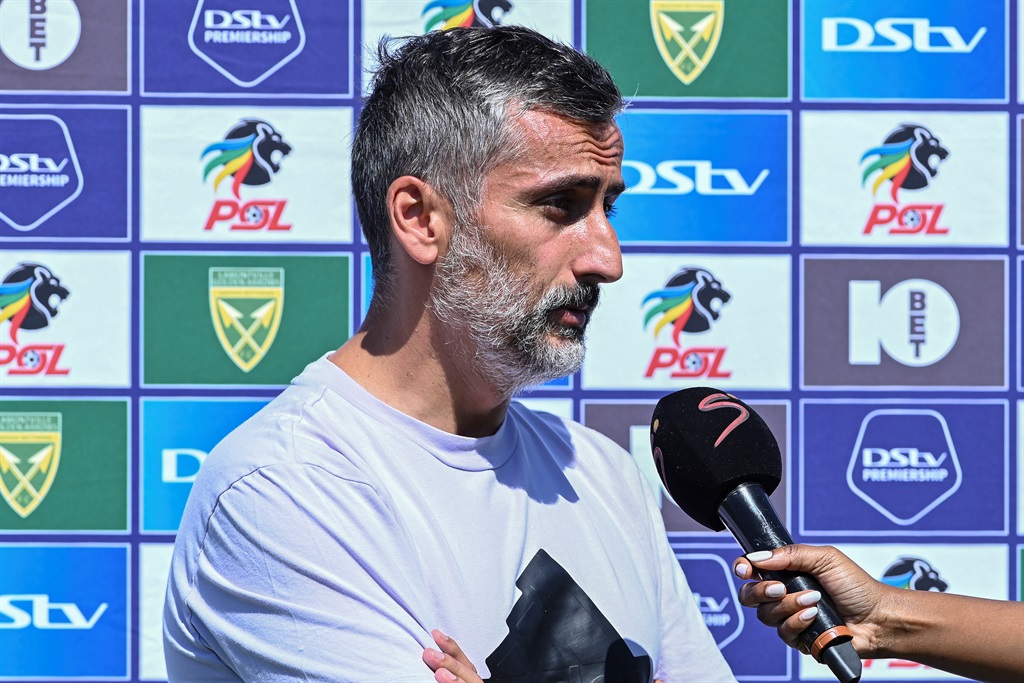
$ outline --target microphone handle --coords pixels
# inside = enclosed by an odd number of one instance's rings
[[[818,605],[818,614],[812,624],[800,634],[799,639],[816,661],[827,664],[841,683],[854,683],[860,680],[861,670],[860,659],[852,645],[852,633],[839,617],[833,604],[819,583],[811,576],[789,571],[773,571],[754,569],[762,578],[783,582],[789,593],[811,590],[819,591],[822,597]],[[747,482],[730,491],[719,506],[719,516],[735,537],[745,553],[779,548],[794,542],[789,532],[778,516],[765,489],[757,482]]]

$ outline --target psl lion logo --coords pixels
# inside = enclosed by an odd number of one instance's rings
[[[68,297],[70,293],[48,267],[37,263],[20,263],[18,267],[7,274],[0,285],[0,322],[7,320],[10,324],[9,334],[13,343],[18,344],[17,335],[20,329],[36,330],[47,327],[58,312],[59,305]]]
[[[688,268],[683,269],[671,277],[663,289],[652,292],[645,297],[641,305],[645,306],[651,302],[657,302],[645,313],[644,326],[645,330],[652,319],[661,316],[653,330],[656,338],[660,330],[668,325],[672,325],[674,341],[678,346],[680,333],[697,333],[709,330],[712,322],[719,318],[721,306],[731,300],[731,295],[723,289],[721,284],[706,268]]]
[[[948,157],[949,152],[926,127],[915,124],[903,124],[887,136],[882,146],[873,148],[864,153],[861,158],[861,164],[870,157],[877,156],[875,160],[867,166],[862,176],[862,187],[872,173],[879,172],[872,186],[872,191],[875,195],[878,189],[885,180],[891,180],[890,194],[894,202],[898,203],[897,194],[900,189],[917,190],[927,187],[932,179],[937,175],[939,163]]]
[[[429,12],[434,12],[425,25],[424,31],[428,32],[436,28],[444,30],[457,27],[493,27],[501,24],[502,18],[512,10],[512,3],[507,0],[434,0],[424,7],[421,16],[426,16]]]
[[[221,168],[214,179],[214,190],[228,175],[233,177],[232,190],[236,199],[240,199],[240,185],[257,186],[268,184],[274,175],[280,171],[280,161],[293,150],[271,124],[258,119],[244,119],[228,132],[223,142],[211,144],[202,151],[201,159],[213,152],[220,152],[205,165],[203,175],[204,182],[215,169]]]
[[[945,592],[949,585],[940,578],[938,573],[926,560],[915,557],[902,557],[890,566],[883,574],[882,581],[896,587],[922,591]]]

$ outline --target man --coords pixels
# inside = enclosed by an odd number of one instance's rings
[[[607,216],[621,191],[622,137],[613,119],[623,102],[609,75],[592,60],[525,28],[440,31],[409,40],[393,55],[381,49],[380,64],[353,141],[353,184],[359,215],[371,252],[377,286],[367,319],[352,340],[307,368],[282,395],[213,450],[197,478],[177,539],[165,613],[165,648],[171,681],[451,681],[514,681],[699,682],[734,681],[704,623],[667,541],[650,492],[627,452],[593,431],[509,402],[517,389],[576,371],[582,362],[584,332],[602,285],[623,274],[618,242]]]

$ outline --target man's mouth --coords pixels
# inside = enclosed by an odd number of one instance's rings
[[[573,327],[583,328],[587,325],[592,311],[588,308],[576,308],[563,306],[553,310],[551,316],[556,324]]]

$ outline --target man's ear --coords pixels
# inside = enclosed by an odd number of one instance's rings
[[[402,176],[391,183],[388,190],[387,203],[393,234],[406,253],[416,262],[423,265],[436,263],[441,246],[447,242],[450,224],[446,204],[439,194],[425,182],[413,176]]]

